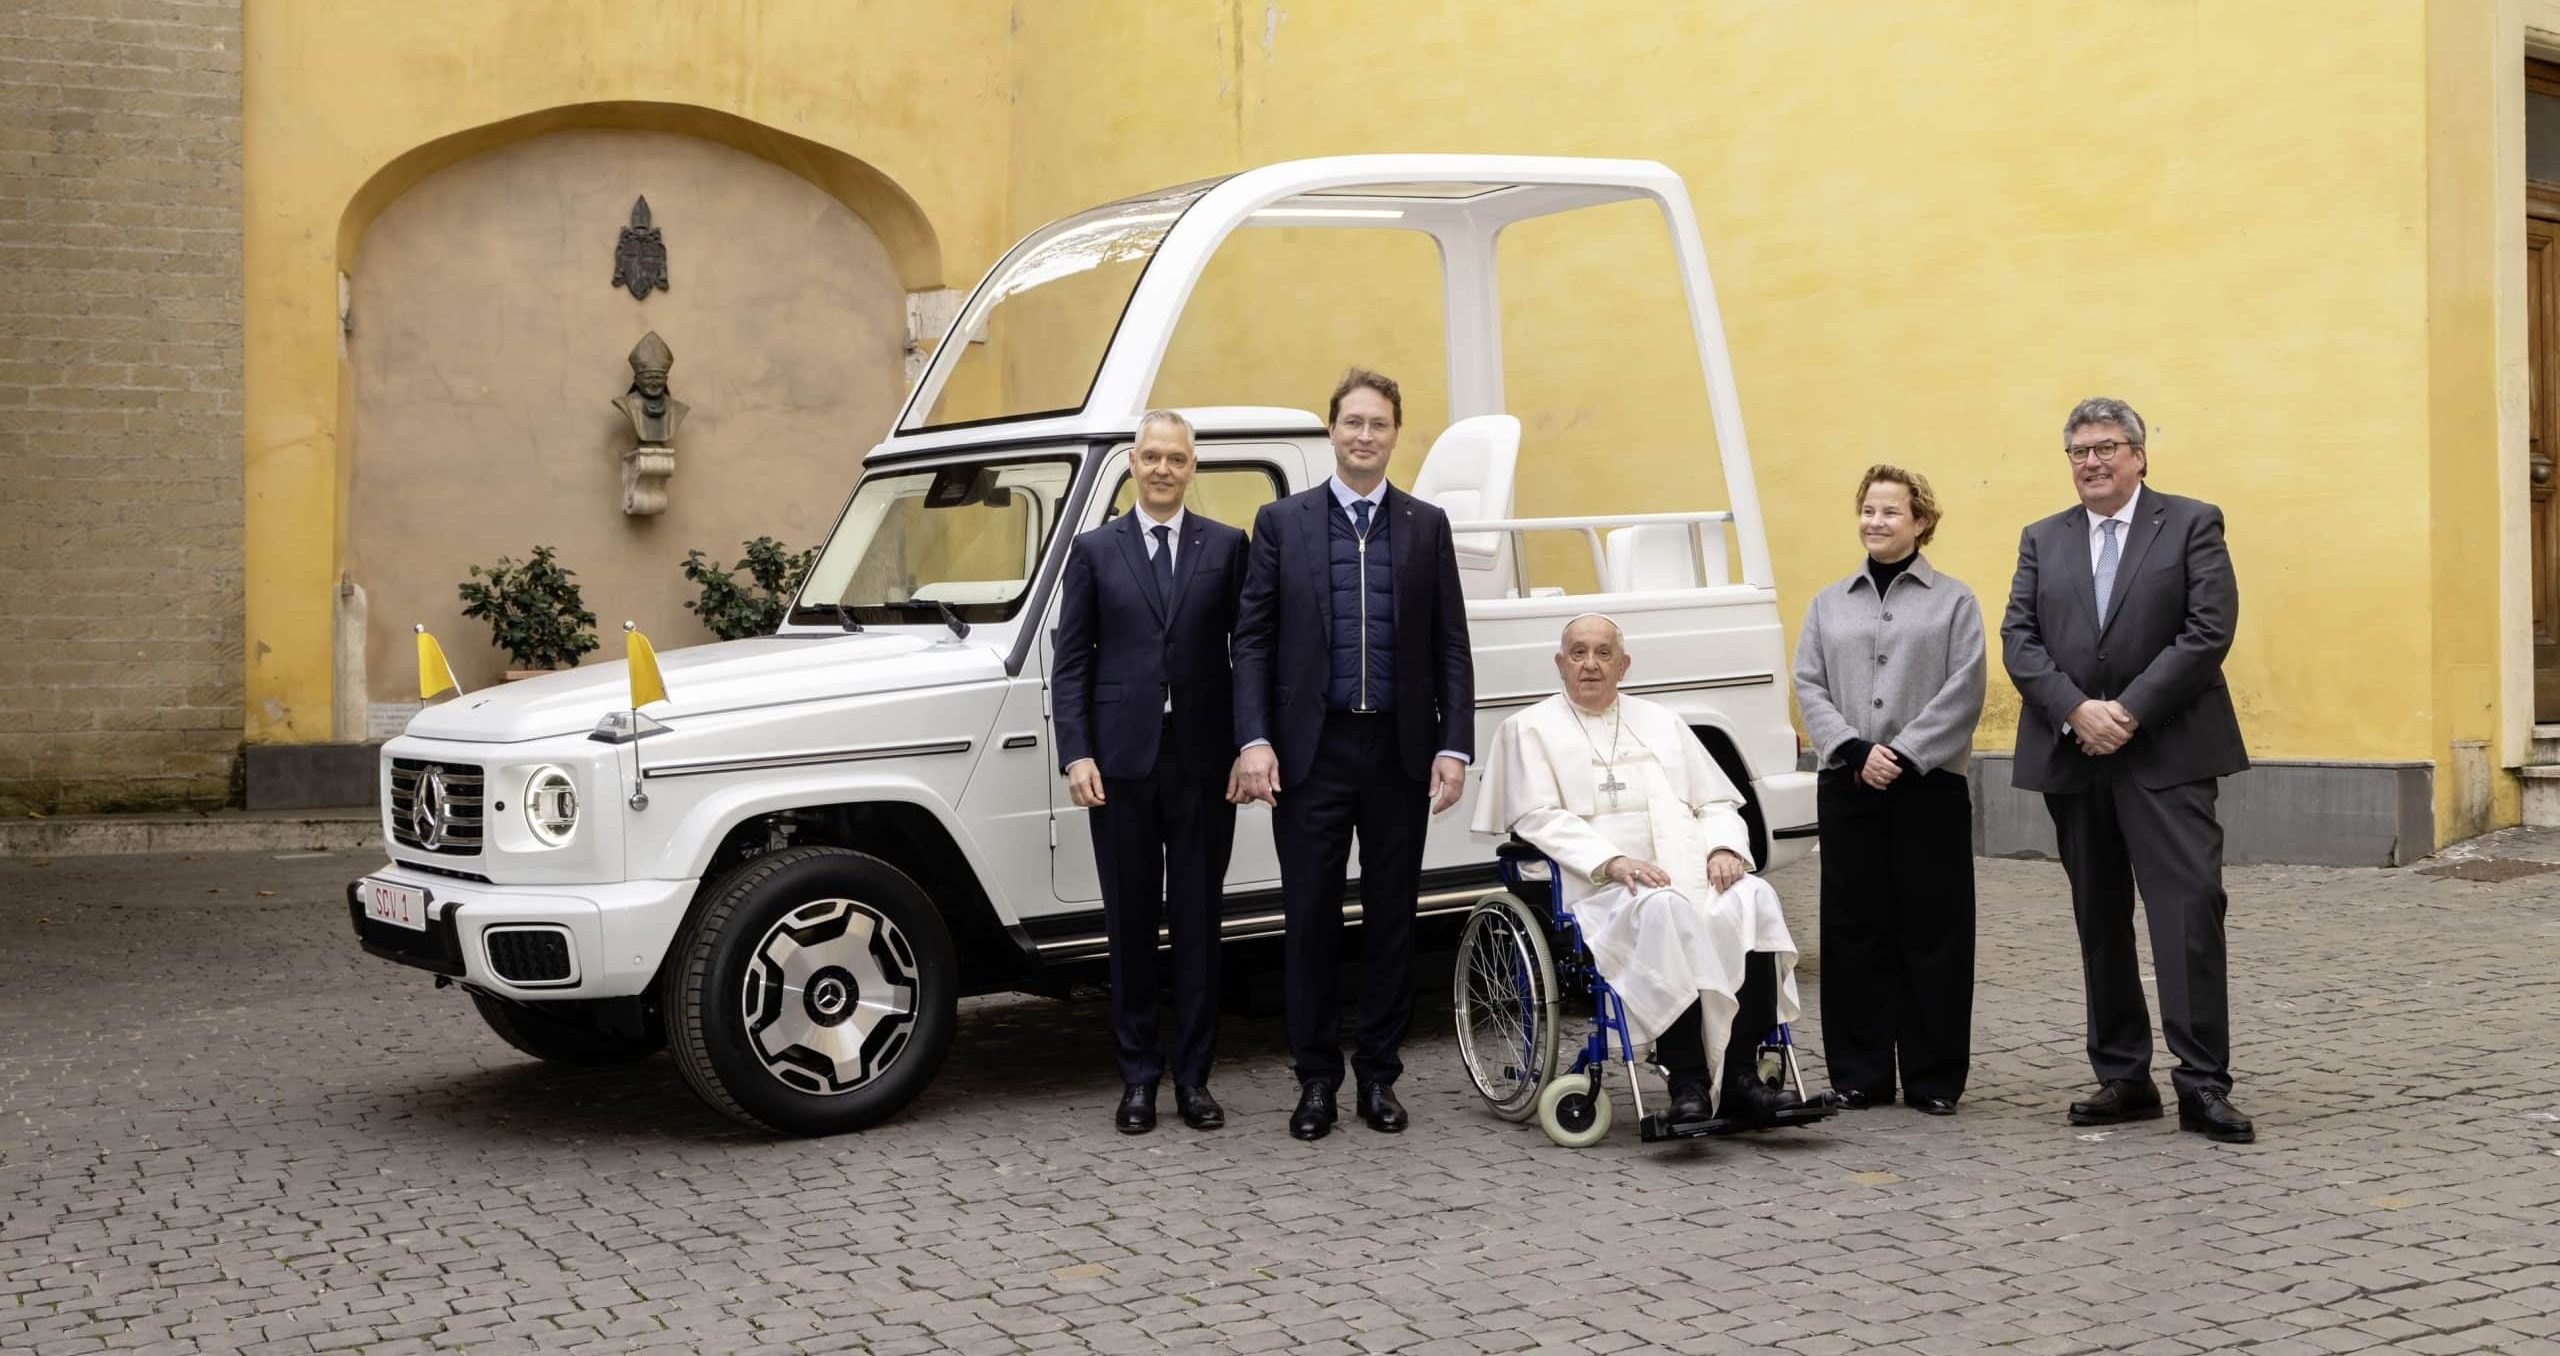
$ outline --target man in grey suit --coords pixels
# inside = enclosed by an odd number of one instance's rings
[[[2232,642],[2239,597],[2218,507],[2146,488],[2146,431],[2139,414],[2119,399],[2095,398],[2077,404],[2065,422],[2065,451],[2082,504],[2025,528],[2002,634],[2005,665],[2023,700],[2013,774],[2016,787],[2044,793],[2070,884],[2084,965],[2089,1055],[2101,1090],[2070,1108],[2071,1124],[2100,1125],[2159,1117],[2164,1107],[2149,1074],[2153,1041],[2131,926],[2137,879],[2145,906],[2165,1035],[2179,1066],[2173,1074],[2182,1127],[2224,1142],[2251,1142],[2253,1123],[2231,1103],[2222,873],[2223,833],[2216,817],[2217,779],[2246,769],[2248,760],[2221,666]]]

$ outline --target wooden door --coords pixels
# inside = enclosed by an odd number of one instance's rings
[[[2531,627],[2534,669],[2534,719],[2537,724],[2560,722],[2560,572],[2560,504],[2554,504],[2560,465],[2560,181],[2560,158],[2549,145],[2528,145],[2527,298],[2530,367],[2528,481]],[[2560,65],[2529,60],[2526,70],[2528,100],[2541,106],[2560,99]]]
[[[2531,618],[2535,673],[2535,722],[2560,722],[2560,575],[2560,515],[2555,515],[2555,462],[2560,462],[2560,187],[2535,186],[2529,196],[2527,275],[2530,359],[2531,363],[2528,468]]]

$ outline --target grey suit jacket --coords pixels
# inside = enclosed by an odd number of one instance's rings
[[[2137,783],[2152,790],[2246,770],[2247,754],[2221,668],[2236,629],[2238,589],[2225,541],[2223,514],[2211,504],[2163,493],[2145,485],[2121,556],[2112,608],[2104,626],[2098,624],[2087,511],[2079,506],[2027,526],[2021,537],[2018,563],[2001,632],[2005,667],[2023,697],[2012,782],[2022,790],[2069,793],[2089,787],[2097,760],[2082,752],[2067,730],[2067,717],[2084,699],[2119,700],[2139,723],[2133,739],[2116,753]]]

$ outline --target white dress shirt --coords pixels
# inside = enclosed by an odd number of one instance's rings
[[[1357,518],[1353,505],[1363,499],[1371,505],[1370,521],[1373,529],[1382,516],[1387,482],[1384,478],[1367,494],[1354,492],[1337,476],[1329,476],[1327,483],[1335,501],[1346,519],[1357,525]]]
[[[1133,507],[1141,537],[1151,563],[1157,553],[1157,539],[1153,530],[1157,525],[1171,529],[1166,538],[1166,549],[1173,553],[1170,562],[1177,570],[1179,561],[1179,547],[1188,509],[1179,506],[1171,517],[1160,522],[1151,516],[1143,504]]]
[[[2104,519],[2083,507],[2088,519],[2087,531],[2093,577],[2101,557],[2105,535],[2101,527],[2102,522],[2114,521],[2120,524],[2116,534],[2120,563],[2122,551],[2129,545],[2129,538],[2142,488],[2137,485],[2134,495],[2114,514]]]

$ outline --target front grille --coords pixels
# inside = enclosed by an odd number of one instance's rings
[[[395,757],[391,772],[390,821],[395,842],[410,849],[450,856],[473,856],[481,852],[484,820],[483,770],[477,766]],[[429,799],[429,816],[420,816],[420,789],[432,785],[434,793]]]
[[[482,933],[490,970],[499,978],[515,985],[562,984],[575,978],[567,931],[554,926],[492,927]]]

